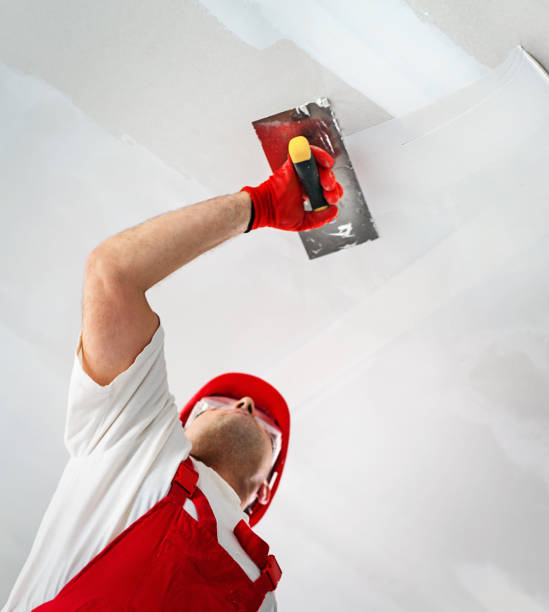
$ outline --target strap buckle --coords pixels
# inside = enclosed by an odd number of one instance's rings
[[[261,571],[261,574],[267,576],[272,586],[271,590],[275,590],[282,575],[282,571],[274,555],[270,554],[267,558],[265,566]]]
[[[199,476],[197,471],[185,461],[181,462],[172,481],[172,486],[177,483],[186,492],[188,496],[192,496],[194,492]]]

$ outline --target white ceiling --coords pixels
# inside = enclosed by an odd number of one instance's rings
[[[286,571],[278,595],[281,610],[362,610],[416,612],[540,612],[548,608],[549,423],[547,416],[549,354],[547,270],[548,254],[545,173],[549,123],[546,76],[519,50],[499,71],[490,72],[519,41],[540,59],[549,49],[538,33],[548,10],[542,3],[495,4],[404,2],[307,2],[127,2],[82,3],[0,2],[0,102],[0,183],[3,194],[1,338],[3,347],[1,432],[10,432],[0,450],[5,467],[0,598],[6,595],[27,553],[65,459],[62,438],[65,397],[79,325],[81,280],[86,254],[106,235],[174,207],[262,180],[268,170],[250,121],[323,95],[331,98],[381,237],[377,242],[309,262],[296,236],[265,230],[237,239],[198,260],[150,292],[167,332],[166,350],[171,387],[180,404],[202,382],[222,370],[247,370],[273,380],[289,398],[294,418],[292,448],[283,485],[268,517],[259,525]],[[387,122],[483,77],[478,84],[398,121]]]

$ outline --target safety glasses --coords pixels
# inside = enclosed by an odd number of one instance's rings
[[[185,426],[187,426],[200,415],[207,410],[232,410],[237,405],[237,400],[228,397],[220,396],[208,396],[199,400],[194,406],[186,422]],[[273,458],[272,465],[274,465],[281,449],[282,443],[282,432],[269,416],[256,406],[253,417],[269,436],[271,441]]]

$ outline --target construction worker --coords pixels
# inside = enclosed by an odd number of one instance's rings
[[[266,543],[250,529],[266,511],[279,484],[287,452],[290,422],[288,409],[282,396],[269,383],[249,374],[231,373],[218,376],[202,387],[179,412],[168,389],[164,350],[164,332],[158,316],[148,304],[145,291],[199,255],[240,233],[267,226],[296,232],[320,226],[334,218],[342,191],[331,169],[334,160],[321,149],[313,148],[328,208],[318,212],[304,211],[304,191],[289,160],[263,184],[163,214],[105,240],[88,256],[84,286],[82,326],[70,384],[65,440],[70,457],[27,559],[6,604],[4,611],[149,611],[190,610],[209,611],[277,609],[273,592],[282,574]]]

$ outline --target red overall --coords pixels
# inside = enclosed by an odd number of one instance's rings
[[[238,564],[218,542],[216,520],[207,499],[196,485],[198,476],[189,458],[179,465],[168,494],[118,536],[100,553],[95,557],[50,601],[34,609],[43,612],[77,612],[100,611],[104,612],[177,611],[225,612],[230,610],[246,612],[259,610],[267,592],[275,589],[281,576],[281,571],[266,542],[260,539],[243,520],[236,525],[234,532],[242,547],[261,570],[261,576],[253,582]],[[194,501],[198,517],[198,522],[182,508],[187,497]]]

